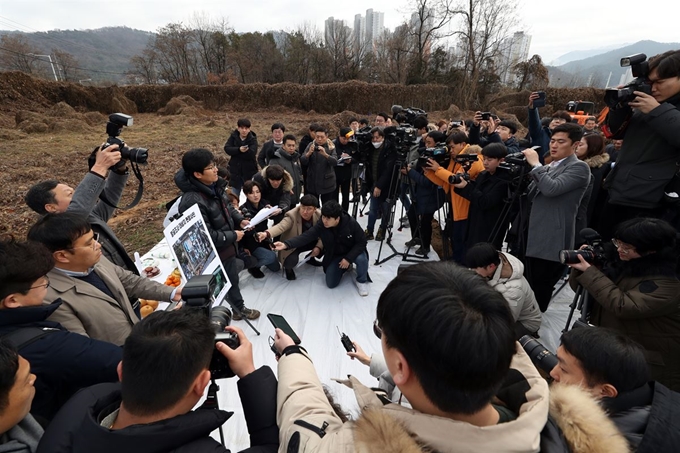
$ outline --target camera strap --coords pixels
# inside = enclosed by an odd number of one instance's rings
[[[103,191],[98,198],[107,205],[115,209],[128,210],[134,207],[138,204],[141,199],[143,194],[144,182],[142,174],[139,168],[139,164],[135,162],[129,162],[133,173],[139,182],[137,192],[134,198],[127,206],[123,207],[118,206],[111,202],[106,196]]]

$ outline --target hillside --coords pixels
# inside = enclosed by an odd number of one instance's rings
[[[548,67],[550,76],[550,85],[557,87],[591,86],[599,88],[604,88],[611,72],[610,86],[617,86],[621,76],[626,74],[627,68],[620,68],[620,59],[624,57],[639,53],[643,53],[650,57],[674,49],[680,49],[680,43],[661,43],[653,41],[640,41],[636,43],[590,57],[574,61],[555,67]]]
[[[20,35],[25,38],[36,54],[50,54],[54,49],[66,52],[72,55],[78,60],[83,79],[90,79],[94,82],[106,80],[118,83],[125,81],[124,73],[128,70],[131,57],[142,52],[149,40],[154,34],[149,32],[137,30],[126,27],[107,27],[94,30],[55,30],[47,32],[26,33],[18,32],[0,31],[0,36],[7,34]]]

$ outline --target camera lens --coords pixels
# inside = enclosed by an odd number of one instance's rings
[[[558,363],[557,357],[553,354],[539,342],[529,335],[525,335],[518,340],[527,354],[535,365],[548,374]]]
[[[594,261],[595,255],[592,250],[564,250],[560,252],[560,262],[563,264],[575,264],[580,262],[578,256],[581,255],[587,262],[591,263]]]
[[[231,311],[226,307],[219,306],[212,309],[210,316],[210,321],[214,328],[215,332],[223,332],[226,326],[230,325],[232,317]]]

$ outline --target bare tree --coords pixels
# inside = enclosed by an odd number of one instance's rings
[[[19,35],[3,35],[0,41],[0,47],[3,47],[0,51],[0,66],[8,70],[15,70],[31,74],[35,72],[36,68],[36,58],[32,54],[38,52],[31,47],[23,36]]]
[[[157,57],[155,51],[151,48],[146,48],[142,53],[142,55],[136,55],[131,58],[130,63],[131,68],[128,72],[129,75],[133,77],[133,80],[148,84],[154,84],[158,82],[158,77],[156,69],[157,63]]]
[[[513,69],[513,73],[516,79],[518,92],[527,89],[532,91],[536,91],[544,88],[548,86],[549,81],[547,68],[543,64],[541,57],[538,55],[534,55],[528,61],[517,63]]]
[[[515,10],[516,12],[518,0],[509,0],[502,2],[494,0],[464,0],[451,12],[461,19],[461,28],[454,33],[460,40],[463,50],[463,57],[462,66],[465,72],[464,83],[459,85],[460,98],[464,107],[468,108],[474,103],[480,104],[480,84],[483,72],[489,75],[490,65],[501,55],[508,43],[507,39],[516,22]]]

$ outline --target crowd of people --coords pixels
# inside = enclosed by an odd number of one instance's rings
[[[480,111],[468,119],[446,119],[434,124],[423,114],[411,120],[414,140],[403,142],[395,131],[406,124],[403,116],[380,113],[371,122],[352,118],[334,139],[317,123],[299,141],[280,121],[271,126],[271,138],[260,148],[250,120],[242,118],[224,145],[228,166],[207,149],[187,150],[173,179],[182,194],[170,204],[167,222],[196,204],[231,284],[227,297],[235,320],[260,318],[257,300],[244,301],[239,277],[299,279],[294,271],[301,259],[324,270],[326,287],[336,288],[347,273],[362,297],[370,293],[368,241],[390,238],[394,221],[411,230],[406,247],[424,259],[431,253],[435,215],[443,228],[443,261],[418,263],[401,272],[380,295],[372,329],[381,342],[382,353],[369,356],[356,342],[348,355],[369,367],[379,386],[366,386],[350,375],[344,383],[355,391],[362,412],[351,420],[325,392],[306,348],[278,328],[272,345],[278,360],[276,376],[268,366],[255,367],[250,340],[237,326],[226,327],[240,340],[237,348],[215,341],[215,330],[204,313],[186,308],[155,312],[141,320],[139,298],[181,303],[183,287],[167,286],[143,277],[108,223],[128,179],[127,163],[116,144],[96,150],[89,171],[75,189],[54,180],[39,182],[29,189],[24,200],[39,216],[24,241],[9,237],[0,241],[0,452],[228,451],[209,436],[231,416],[221,410],[193,410],[210,382],[213,355],[224,356],[236,376],[252,451],[606,451],[671,452],[680,449],[680,315],[679,244],[680,141],[673,127],[680,119],[680,50],[653,57],[648,64],[651,93],[635,92],[635,99],[612,108],[599,126],[593,117],[578,125],[563,110],[541,119],[535,92],[528,99],[528,133],[512,119]],[[550,375],[541,375],[517,340],[538,337],[543,314],[549,308],[555,286],[566,275],[577,294],[588,293],[581,318],[588,325],[563,332]],[[365,230],[348,208],[363,202],[369,212]],[[272,207],[268,221],[249,228],[249,219]],[[406,215],[395,216],[397,199]]]

